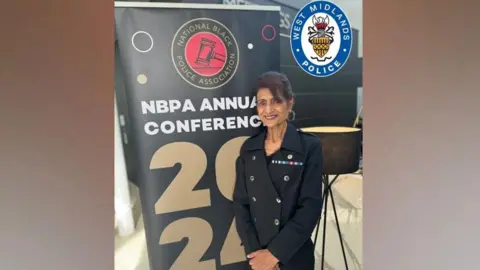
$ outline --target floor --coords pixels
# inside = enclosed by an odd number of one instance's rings
[[[333,192],[341,230],[344,240],[344,246],[349,269],[354,270],[358,270],[363,269],[362,236],[363,209],[362,205],[363,191],[362,193],[363,177],[359,174],[352,174],[339,177],[333,186]],[[117,234],[115,238],[115,270],[149,270],[148,260],[146,250],[146,243],[142,220],[140,215],[135,233],[127,237],[121,237]],[[324,270],[337,270],[346,269],[334,217],[331,201],[328,202],[327,220],[325,266]],[[316,251],[316,270],[321,270],[322,244],[322,238],[323,218],[318,235]],[[315,235],[315,229],[312,238],[313,239]]]

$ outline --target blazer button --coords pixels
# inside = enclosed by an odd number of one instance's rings
[[[277,227],[279,224],[279,220],[277,219],[276,220],[275,218],[274,223]]]
[[[284,181],[289,181],[290,179],[288,175],[285,175],[284,177]]]
[[[254,181],[254,176],[250,176],[250,180],[253,181]]]
[[[256,156],[252,156],[252,160],[256,160]]]
[[[279,198],[276,199],[277,203],[281,203],[281,199]]]
[[[254,197],[252,197],[253,202],[256,202],[256,198]]]

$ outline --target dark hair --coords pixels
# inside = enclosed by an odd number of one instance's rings
[[[294,95],[291,84],[286,75],[279,72],[273,71],[269,71],[260,75],[257,79],[254,90],[256,95],[261,88],[268,88],[271,92],[275,99],[276,98],[285,101],[287,101],[294,97]]]

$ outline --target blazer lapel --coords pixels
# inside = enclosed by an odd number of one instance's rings
[[[252,139],[248,145],[246,145],[246,150],[249,151],[250,158],[248,158],[248,162],[251,166],[246,166],[252,168],[252,172],[255,172],[255,178],[259,177],[258,178],[261,182],[266,191],[273,196],[278,197],[279,196],[273,183],[272,179],[268,170],[268,165],[265,158],[265,151],[264,142],[266,134],[266,129],[265,129],[254,137]]]

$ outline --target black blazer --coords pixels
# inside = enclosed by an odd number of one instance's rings
[[[280,262],[282,269],[313,269],[314,259],[314,249],[311,239],[312,232],[322,212],[322,181],[321,177],[323,163],[321,142],[317,136],[297,130],[292,124],[288,124],[287,130],[284,136],[281,148],[274,157],[271,166],[276,166],[269,173],[266,162],[264,142],[266,134],[266,129],[246,140],[241,149],[240,154],[236,161],[236,181],[233,197],[233,201],[237,230],[247,254],[260,249],[268,249]],[[278,181],[280,187],[278,193],[272,181]]]

